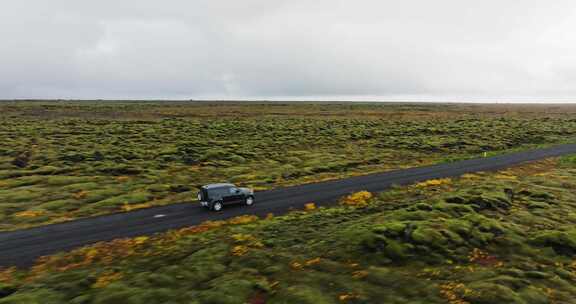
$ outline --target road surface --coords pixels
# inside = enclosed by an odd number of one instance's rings
[[[124,237],[132,237],[150,234],[197,224],[207,220],[218,220],[246,214],[264,215],[271,213],[278,215],[293,209],[299,209],[307,202],[314,202],[318,205],[326,205],[333,204],[341,197],[356,191],[365,190],[372,192],[384,191],[394,185],[402,185],[414,183],[429,179],[453,177],[472,172],[498,170],[525,162],[567,154],[576,153],[576,144],[567,144],[553,147],[489,157],[387,172],[336,180],[275,189],[256,193],[256,204],[250,207],[242,206],[226,206],[221,213],[211,212],[193,203],[182,203],[84,219],[11,232],[0,232],[0,267],[14,266],[25,267],[30,266],[38,257],[51,254],[89,244]]]

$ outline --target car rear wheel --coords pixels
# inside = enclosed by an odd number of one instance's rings
[[[212,210],[217,212],[222,210],[223,206],[224,205],[220,202],[219,201],[215,202],[212,206]]]
[[[254,204],[254,199],[253,197],[250,197],[246,198],[245,204],[248,206],[250,206]]]

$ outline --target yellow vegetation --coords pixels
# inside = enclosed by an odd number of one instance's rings
[[[361,279],[365,277],[369,274],[368,271],[362,270],[358,270],[360,271],[355,271],[352,273],[352,277],[357,279]]]
[[[233,225],[250,223],[258,220],[258,217],[254,215],[242,215],[244,216],[240,216],[229,219],[227,222],[228,223]]]
[[[495,256],[489,255],[488,253],[477,248],[474,248],[468,257],[470,262],[479,264],[483,266],[503,267],[503,262],[498,260]]]
[[[264,246],[257,238],[251,235],[247,234],[233,234],[232,237],[236,243],[241,243],[247,246],[251,247],[260,248]]]
[[[471,289],[465,287],[465,285],[461,283],[450,282],[446,284],[440,285],[440,294],[451,304],[468,304],[470,303],[462,299],[461,295],[467,295],[473,292]]]
[[[73,198],[79,200],[85,198],[87,196],[88,192],[84,190],[78,192],[73,194]]]
[[[472,262],[473,262],[484,259],[488,257],[488,254],[480,249],[476,248],[475,247],[469,255],[469,261]]]
[[[341,202],[342,205],[351,206],[362,207],[367,206],[369,200],[373,197],[372,193],[371,193],[367,191],[360,191],[355,193],[354,193],[344,198]]]
[[[321,259],[322,258],[318,257],[313,259],[312,259],[305,262],[306,267],[307,266],[310,266],[320,263]]]
[[[423,188],[428,187],[435,187],[449,184],[452,182],[450,178],[446,178],[442,179],[433,179],[418,183],[414,186]]]
[[[98,277],[97,281],[92,285],[92,288],[101,288],[105,287],[111,283],[115,281],[120,280],[123,276],[124,275],[120,272],[116,272],[109,271],[102,273],[102,275]]]
[[[311,211],[316,209],[316,207],[315,203],[311,202],[312,203],[308,203],[304,205],[304,209],[307,211]]]
[[[526,164],[518,166],[505,170],[505,174],[517,176],[546,176],[552,169],[556,167],[558,163],[558,159],[553,158],[551,159],[547,159]]]
[[[1,269],[0,270],[0,283],[8,283],[12,281],[14,273],[16,272],[16,268],[14,267],[9,267],[11,268]]]
[[[278,281],[273,281],[275,282],[271,282],[269,286],[272,288],[273,288],[279,285],[280,282]]]
[[[296,261],[290,263],[290,267],[295,270],[299,270],[303,268],[303,265],[300,263]]]
[[[258,217],[253,215],[245,215],[229,219],[226,221],[207,221],[199,225],[170,231],[160,235],[151,237],[143,236],[132,238],[118,239],[106,242],[101,242],[88,246],[73,250],[62,255],[48,256],[40,258],[32,268],[26,280],[30,282],[49,273],[60,272],[83,267],[96,263],[103,265],[109,265],[118,259],[134,256],[141,256],[169,254],[176,247],[174,242],[186,236],[204,232],[228,225],[236,225],[249,223],[258,220]],[[237,238],[250,240],[247,245],[241,245],[232,252],[238,254],[244,254],[243,247],[248,251],[248,246],[253,247],[261,247],[264,245],[254,237],[247,235]]]
[[[142,209],[151,207],[153,205],[150,203],[132,204],[129,204],[126,202],[125,201],[121,208],[122,211],[127,212],[134,210]]]
[[[338,299],[342,302],[352,301],[353,300],[358,298],[358,295],[357,295],[350,293],[346,293],[338,296]]]
[[[26,210],[28,211],[24,211],[16,213],[14,216],[18,218],[29,218],[36,217],[40,216],[44,214],[44,211],[40,210]]]
[[[496,174],[494,177],[494,178],[502,180],[516,180],[519,178],[516,176],[504,173],[502,174]]]
[[[255,238],[251,235],[245,234],[233,234],[232,237],[236,242],[241,242],[250,241],[254,239]]]
[[[547,288],[541,288],[546,294],[551,303],[557,303],[555,298],[556,298],[555,294],[555,290],[551,288],[545,287]]]
[[[248,247],[243,245],[236,245],[238,246],[234,246],[231,253],[235,256],[241,256],[245,255],[248,251]]]
[[[576,272],[576,260],[575,260],[570,264],[569,268],[570,267],[573,272]]]
[[[116,179],[117,182],[124,182],[129,180],[131,178],[127,176],[118,176]]]
[[[434,268],[424,268],[421,272],[416,275],[418,277],[434,278],[438,278],[442,276],[442,272],[438,269]],[[455,269],[459,269],[459,266],[456,266]]]
[[[553,173],[551,172],[545,172],[541,173],[537,173],[533,175],[536,177],[544,177],[553,176]],[[559,178],[561,177],[555,176],[553,177],[555,178]]]
[[[149,240],[149,237],[145,236],[142,236],[134,238],[134,242],[136,245],[140,245],[143,244]]]

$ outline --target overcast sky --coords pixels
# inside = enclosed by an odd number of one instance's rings
[[[3,0],[0,9],[0,99],[21,98],[179,98],[189,99],[212,98],[366,99],[489,99],[493,98],[576,99],[576,1],[572,0],[434,0],[285,0],[180,0],[152,1],[148,0],[96,1],[68,0]]]

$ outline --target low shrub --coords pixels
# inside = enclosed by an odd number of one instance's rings
[[[360,191],[355,193],[354,193],[347,196],[342,200],[341,199],[341,204],[346,206],[363,207],[367,206],[369,201],[373,196],[371,192],[365,191]]]

